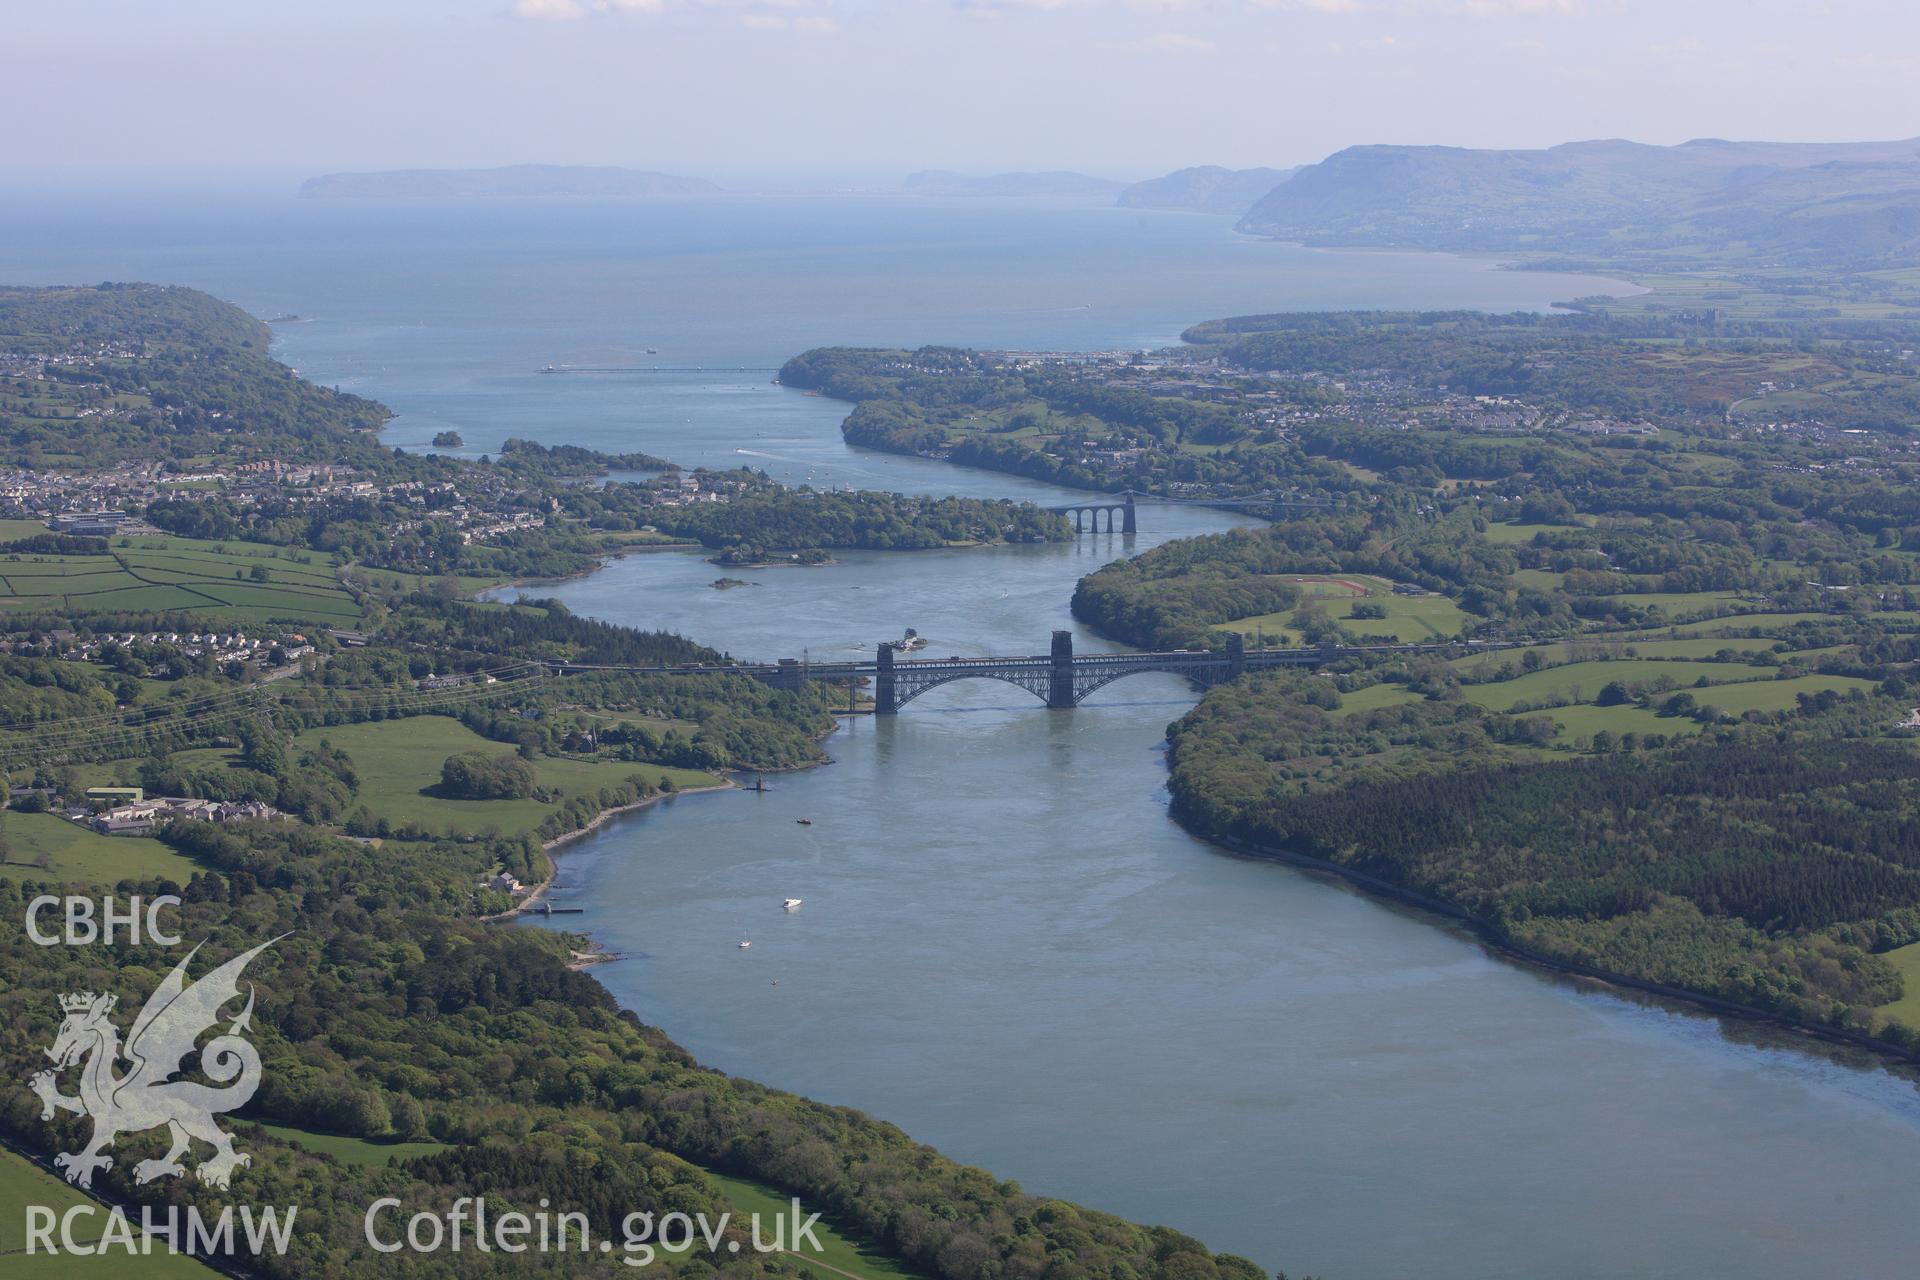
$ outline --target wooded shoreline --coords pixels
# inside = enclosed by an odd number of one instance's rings
[[[1425,895],[1369,873],[1297,851],[1259,845],[1226,834],[1209,832],[1175,806],[1170,814],[1190,835],[1243,857],[1281,863],[1330,876],[1370,895],[1463,925],[1490,952],[1523,966],[1654,996],[1700,1011],[1767,1025],[1796,1034],[1867,1051],[1897,1064],[1920,1064],[1920,1053],[1908,1052],[1876,1037],[1840,1028],[1819,1025],[1755,1007],[1554,956],[1510,940],[1492,922],[1444,900]]]

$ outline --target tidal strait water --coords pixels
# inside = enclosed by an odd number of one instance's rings
[[[868,1111],[1027,1188],[1184,1230],[1273,1267],[1337,1278],[1909,1276],[1920,1239],[1920,1096],[1903,1080],[1728,1032],[1715,1020],[1597,994],[1496,960],[1448,929],[1282,866],[1240,859],[1186,836],[1166,817],[1162,735],[1194,697],[1180,681],[1152,675],[1114,684],[1073,713],[1048,713],[1013,686],[968,682],[929,693],[892,721],[853,720],[829,742],[832,766],[773,779],[768,793],[688,796],[621,820],[567,850],[556,899],[623,960],[595,971],[623,1001],[716,1067]],[[262,313],[308,317],[279,329],[278,353],[316,379],[380,398],[399,411],[388,438],[410,448],[453,426],[479,454],[511,435],[657,453],[687,463],[758,466],[785,480],[1041,499],[1066,495],[1030,481],[847,450],[836,433],[844,407],[769,385],[771,369],[789,354],[825,342],[1098,348],[1159,345],[1198,319],[1252,311],[1366,306],[1537,308],[1608,282],[1514,274],[1443,256],[1317,253],[1233,237],[1223,220],[1058,205],[822,199],[618,207],[241,204],[212,208],[0,211],[0,278],[22,282],[144,278],[195,284]],[[685,633],[743,656],[843,656],[914,625],[937,655],[1042,651],[1057,626],[1087,649],[1117,647],[1074,626],[1066,609],[1075,579],[1109,559],[1234,522],[1218,513],[1147,506],[1138,538],[1091,535],[1070,546],[845,556],[832,568],[747,571],[753,589],[712,591],[716,567],[683,553],[636,556],[550,590],[582,613]],[[546,375],[546,364],[613,366],[633,373]]]

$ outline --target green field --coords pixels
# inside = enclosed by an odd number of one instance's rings
[[[115,538],[107,556],[15,554],[0,558],[0,609],[58,608],[80,610],[186,610],[239,621],[348,626],[363,620],[363,610],[335,578],[336,560],[332,554],[241,542],[217,542],[173,537]],[[33,532],[46,532],[34,522],[13,522],[32,526]],[[266,575],[266,581],[255,580],[256,570]]]
[[[1799,694],[1812,694],[1830,690],[1845,694],[1854,690],[1869,691],[1874,688],[1874,681],[1854,677],[1810,675],[1791,679],[1761,681],[1694,691],[1700,705],[1710,705],[1729,714],[1738,715],[1748,711],[1776,711],[1794,708]]]
[[[1509,649],[1489,650],[1449,660],[1449,665],[1466,677],[1506,670],[1513,675],[1519,675],[1521,654],[1535,651],[1547,666],[1594,660],[1601,657],[1614,661],[1630,658],[1678,659],[1707,659],[1725,650],[1738,654],[1769,653],[1779,641],[1770,637],[1737,637],[1637,638],[1633,635],[1596,635],[1589,638]],[[1640,637],[1655,633],[1637,633]]]
[[[298,552],[289,557],[284,549],[244,543],[206,544],[184,539],[140,539],[115,552],[121,560],[148,577],[229,578],[236,568],[248,570],[260,564],[274,581],[328,590],[336,585],[333,556],[324,553]]]
[[[1701,677],[1716,682],[1772,680],[1773,669],[1742,663],[1697,662],[1692,660],[1624,659],[1576,662],[1544,669],[1495,683],[1463,685],[1462,694],[1466,699],[1489,709],[1503,711],[1522,701],[1538,705],[1560,699],[1575,702],[1591,702],[1608,683],[1644,684],[1668,677],[1681,688],[1691,688]],[[1706,702],[1710,690],[1702,690],[1696,695]]]
[[[1659,608],[1670,617],[1680,618],[1719,612],[1735,612],[1752,608],[1752,603],[1738,593],[1727,591],[1700,591],[1676,593],[1626,593],[1605,598],[1608,604],[1642,609]]]
[[[1575,526],[1519,523],[1499,523],[1489,522],[1483,537],[1487,542],[1504,545],[1515,545],[1531,543],[1538,533],[1571,532]]]
[[[297,735],[296,743],[314,746],[324,739],[348,753],[360,783],[353,803],[398,826],[414,823],[437,834],[477,834],[491,829],[507,835],[531,830],[560,806],[532,799],[474,800],[442,798],[430,792],[439,783],[441,766],[447,756],[468,751],[503,756],[513,748],[481,737],[449,715],[426,715],[318,728]],[[619,785],[637,774],[654,781],[667,776],[677,788],[714,787],[724,780],[707,772],[660,765],[543,756],[533,762],[538,784],[561,791],[561,800]],[[195,748],[173,753],[181,767],[210,768],[235,764],[233,753],[223,748]],[[86,785],[117,784],[130,776],[125,764],[82,767],[77,773]],[[117,838],[109,842],[117,846],[130,842]]]
[[[1710,658],[1724,650],[1743,654],[1766,653],[1771,651],[1779,641],[1770,637],[1744,637],[1700,636],[1691,638],[1635,640],[1630,642],[1637,656],[1657,658],[1686,658],[1693,659]]]
[[[1686,627],[1682,634],[1693,635],[1712,635],[1732,629],[1782,629],[1806,622],[1832,623],[1843,620],[1847,615],[1825,612],[1760,611]],[[1910,612],[1890,611],[1866,615],[1874,620],[1894,628],[1910,627],[1920,615]]]
[[[1341,693],[1339,706],[1332,714],[1339,717],[1422,701],[1425,696],[1399,685],[1388,683],[1380,683],[1349,693]]]
[[[848,1274],[870,1280],[918,1280],[918,1273],[905,1268],[904,1264],[833,1229],[824,1218],[813,1229],[823,1248],[817,1255],[810,1248],[788,1255],[800,1261],[825,1263],[824,1267],[807,1266],[807,1274],[827,1280],[844,1280]],[[756,1214],[762,1221],[760,1240],[772,1240],[775,1230],[771,1223],[777,1218],[791,1219],[791,1198],[753,1182],[708,1171],[707,1176],[717,1185],[735,1212],[735,1223],[750,1232],[750,1228],[739,1219]],[[802,1220],[814,1210],[803,1202]]]
[[[1843,654],[1858,655],[1859,645],[1844,643],[1814,648],[1785,652],[1780,655],[1782,662],[1794,662],[1804,665],[1817,663],[1822,658]]]
[[[1900,1000],[1878,1007],[1879,1012],[1912,1028],[1920,1029],[1920,943],[1915,943],[1884,953],[1884,958],[1895,966],[1903,978],[1904,991]]]
[[[1816,304],[1838,316],[1855,319],[1882,319],[1899,314],[1913,303],[1900,293],[1912,291],[1899,272],[1861,273],[1861,277],[1886,281],[1884,296],[1854,296],[1839,286],[1809,293],[1804,280],[1789,269],[1729,265],[1727,275],[1661,272],[1634,276],[1633,282],[1649,290],[1645,293],[1598,299],[1595,309],[1614,314],[1659,313],[1710,308],[1728,319],[1775,319]],[[1777,277],[1778,287],[1769,286]]]
[[[361,783],[356,802],[397,825],[415,823],[437,833],[479,833],[491,828],[505,834],[532,830],[559,806],[532,799],[498,800],[443,799],[428,792],[439,782],[442,761],[451,754],[474,751],[497,755],[510,753],[508,746],[482,738],[451,717],[434,715],[329,727],[307,731],[297,740],[308,745],[325,738],[349,754]],[[539,785],[560,789],[564,797],[594,793],[637,774],[652,780],[668,776],[678,789],[718,785],[723,780],[705,772],[650,764],[592,761],[547,757],[533,761]],[[183,759],[204,764],[197,753],[183,753]]]
[[[1356,575],[1276,575],[1277,579],[1294,586],[1303,594],[1303,608],[1308,602],[1324,610],[1338,624],[1362,638],[1379,639],[1394,636],[1411,643],[1456,637],[1469,617],[1445,596],[1402,596],[1391,593],[1391,584],[1379,577]],[[1217,630],[1241,632],[1271,644],[1300,643],[1296,609],[1214,624]],[[1380,619],[1351,618],[1352,605],[1361,600],[1384,607],[1387,617]]]
[[[1703,727],[1689,716],[1666,716],[1630,703],[1607,707],[1584,704],[1550,708],[1533,714],[1548,716],[1560,726],[1555,743],[1564,746],[1581,737],[1592,737],[1596,732],[1663,734],[1671,738],[1697,733]],[[1873,682],[1849,677],[1815,675],[1784,680],[1768,679],[1716,686],[1709,689],[1688,689],[1700,706],[1712,706],[1725,714],[1737,716],[1749,711],[1778,711],[1794,709],[1798,695],[1832,689],[1844,694],[1853,689],[1870,690]]]
[[[1702,726],[1687,717],[1665,717],[1632,704],[1604,707],[1582,704],[1522,713],[1547,717],[1558,725],[1553,745],[1566,748],[1578,738],[1589,738],[1603,729],[1614,733],[1663,734],[1670,738],[1698,733]],[[1424,696],[1397,684],[1381,683],[1341,695],[1340,705],[1331,715],[1340,718],[1388,707],[1408,705],[1426,700]],[[1528,748],[1508,747],[1509,755],[1541,754]]]
[[[16,879],[53,879],[111,885],[123,879],[163,876],[184,885],[199,867],[162,843],[145,837],[105,837],[52,814],[7,813],[0,819],[8,846],[8,861],[0,867],[0,875]],[[49,860],[44,870],[36,864],[43,855]]]
[[[392,1159],[404,1160],[445,1150],[448,1145],[435,1141],[379,1141],[319,1133],[283,1125],[263,1124],[262,1128],[279,1139],[315,1153],[326,1155],[345,1165],[383,1167]]]
[[[60,1215],[76,1205],[99,1204],[52,1172],[11,1151],[0,1149],[0,1277],[25,1277],[31,1280],[55,1280],[121,1277],[152,1277],[156,1280],[210,1280],[219,1274],[191,1258],[167,1253],[163,1242],[156,1242],[152,1256],[132,1256],[118,1249],[108,1256],[81,1256],[41,1254],[26,1255],[25,1207],[42,1205]],[[75,1217],[71,1234],[77,1240],[98,1241],[105,1227],[107,1209],[101,1205],[99,1213]],[[131,1218],[138,1242],[138,1211]],[[53,1238],[57,1244],[61,1237],[57,1227]]]
[[[689,733],[698,726],[695,722],[667,717],[652,716],[639,712],[614,710],[610,711],[576,709],[579,714],[597,722],[645,726],[662,733],[670,729],[678,729]]]
[[[1590,738],[1604,729],[1617,735],[1632,732],[1640,735],[1661,734],[1669,738],[1682,737],[1698,733],[1703,726],[1686,716],[1664,716],[1633,704],[1604,707],[1584,705],[1558,707],[1534,713],[1551,719],[1560,727],[1555,739],[1556,745],[1565,746],[1582,737]]]

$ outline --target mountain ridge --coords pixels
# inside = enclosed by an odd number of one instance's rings
[[[1185,167],[1163,176],[1131,184],[1118,193],[1117,207],[1173,210],[1240,215],[1249,211],[1253,205],[1299,170],[1295,167],[1280,169],[1261,167],[1237,170],[1211,165]]]
[[[1920,139],[1854,143],[1776,143],[1697,139],[1671,148],[1606,138],[1529,151],[1382,145],[1350,147],[1300,171],[1260,199],[1237,224],[1242,231],[1314,243],[1452,250],[1513,250],[1600,255],[1729,248],[1799,259],[1902,260],[1920,257]]]

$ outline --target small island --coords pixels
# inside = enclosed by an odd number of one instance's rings
[[[746,587],[751,587],[757,584],[750,581],[736,578],[723,576],[714,580],[709,584],[712,589],[719,590],[727,590]]]
[[[438,432],[432,438],[431,444],[437,448],[458,448],[464,446],[465,442],[461,434],[456,430],[449,429]]]
[[[808,547],[788,552],[771,551],[751,543],[741,543],[727,548],[710,558],[710,562],[721,566],[754,568],[781,565],[818,566],[838,563],[827,551],[818,547]],[[721,578],[715,585],[729,580]]]

